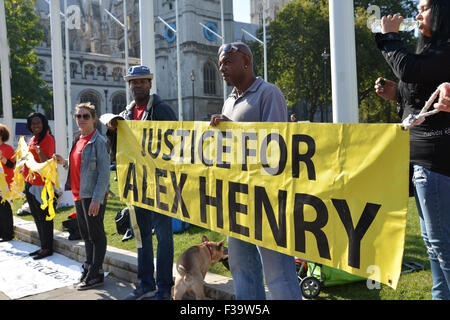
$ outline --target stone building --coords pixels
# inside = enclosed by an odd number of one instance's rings
[[[200,23],[207,26],[218,34],[222,35],[220,15],[220,0],[207,0],[185,1],[179,0],[178,5],[180,29],[180,48],[183,110],[184,120],[209,120],[211,114],[220,112],[223,104],[223,89],[222,80],[218,68],[218,61],[217,52],[222,42],[220,38],[203,28]],[[176,45],[176,35],[166,26],[159,19],[155,18],[156,72],[158,79],[158,93],[178,112],[177,90]],[[175,26],[175,0],[154,0],[154,16],[159,16],[168,23]],[[224,1],[225,42],[233,41],[234,33],[232,1]]]
[[[123,22],[123,0],[68,0],[68,7],[75,6],[79,7],[81,22],[78,29],[69,30],[71,88],[72,92],[71,102],[73,106],[79,102],[90,101],[96,104],[99,114],[110,112],[116,113],[123,109],[126,103],[125,83],[122,77],[125,73],[124,52],[124,30],[110,18],[105,9]],[[180,31],[180,50],[182,86],[182,99],[184,120],[209,120],[211,114],[220,112],[223,104],[223,82],[219,72],[217,52],[222,42],[220,38],[203,28],[200,23],[207,26],[218,34],[222,36],[220,0],[178,0]],[[154,11],[156,67],[153,71],[158,79],[157,93],[178,113],[176,36],[157,16],[175,27],[175,0],[154,0]],[[39,0],[36,9],[44,29],[45,37],[40,47],[36,48],[39,60],[39,68],[44,80],[52,86],[49,7],[45,0]],[[139,0],[127,0],[127,10],[129,61],[130,66],[140,64]],[[231,0],[224,0],[225,42],[252,40],[242,32],[241,27],[254,34],[259,26],[233,21],[233,6]],[[63,38],[63,53],[65,53],[65,42]],[[65,1],[61,0],[61,11]],[[227,93],[232,89],[227,87]],[[62,35],[64,39],[64,29]]]
[[[68,0],[68,6],[76,5],[80,8],[81,20],[79,29],[69,30],[70,62],[71,92],[71,104],[74,108],[77,103],[89,101],[96,105],[98,114],[111,113],[117,113],[122,110],[126,104],[126,86],[123,76],[125,74],[123,29],[109,19],[104,9],[114,12],[117,17],[122,13],[122,1]],[[49,7],[45,0],[39,0],[36,7],[37,12],[44,29],[44,39],[41,45],[35,49],[38,56],[38,67],[42,78],[52,87],[52,63],[51,59]],[[135,57],[139,55],[139,36],[132,36],[137,32],[130,32],[129,43],[130,52],[129,65],[140,65],[140,59]],[[64,25],[62,25],[63,47],[63,55],[65,59],[65,40]],[[131,24],[136,13],[131,5],[129,13]],[[64,11],[64,1],[61,1],[61,10]],[[137,27],[132,25],[133,30]]]
[[[251,24],[262,25],[263,18],[262,7],[263,7],[262,3],[265,1],[267,6],[266,17],[267,21],[274,20],[277,16],[277,12],[287,3],[291,1],[291,0],[250,0],[250,8]]]
[[[125,85],[123,78],[125,70],[122,57],[113,57],[102,54],[89,53],[70,51],[70,69],[72,101],[74,107],[77,103],[89,101],[96,105],[98,114],[109,113],[116,113],[123,109],[126,104]],[[36,52],[39,58],[38,67],[42,78],[52,87],[51,52],[49,48],[37,47]],[[139,64],[139,59],[135,58],[131,58],[129,63],[135,65]]]

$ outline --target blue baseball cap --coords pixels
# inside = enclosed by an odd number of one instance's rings
[[[152,80],[153,79],[153,75],[148,67],[146,66],[140,65],[142,66],[136,66],[130,67],[126,76],[124,76],[124,80],[128,82],[128,81],[136,79],[148,79]]]

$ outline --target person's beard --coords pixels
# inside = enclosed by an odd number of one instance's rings
[[[137,88],[132,91],[134,99],[137,100],[143,100],[147,98],[149,94],[149,91],[145,89],[139,88]]]

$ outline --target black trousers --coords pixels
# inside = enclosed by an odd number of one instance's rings
[[[39,237],[41,244],[41,249],[48,249],[53,252],[53,235],[54,225],[53,220],[47,221],[45,217],[49,215],[47,207],[44,211],[40,207],[40,202],[28,191],[32,184],[26,183],[25,189],[25,193],[27,201],[30,207],[31,215],[33,216],[37,229]]]
[[[10,240],[12,239],[14,235],[13,222],[13,215],[11,207],[8,201],[1,203],[2,199],[0,196],[0,237],[4,240]]]
[[[91,198],[87,199],[82,199],[78,201],[75,201],[75,207],[77,215],[77,219],[81,236],[85,243],[86,257],[85,265],[88,269],[88,277],[90,276],[95,277],[99,272],[103,264],[107,246],[107,240],[104,228],[104,217],[106,205],[106,199],[100,207],[99,212],[97,216],[92,216],[88,215]]]

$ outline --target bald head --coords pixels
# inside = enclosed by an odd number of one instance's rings
[[[219,59],[221,54],[226,54],[226,53],[230,54],[238,52],[250,58],[250,63],[252,66],[253,60],[253,56],[251,50],[247,44],[240,42],[234,42],[232,43],[225,44],[220,47],[218,52],[219,56]]]

